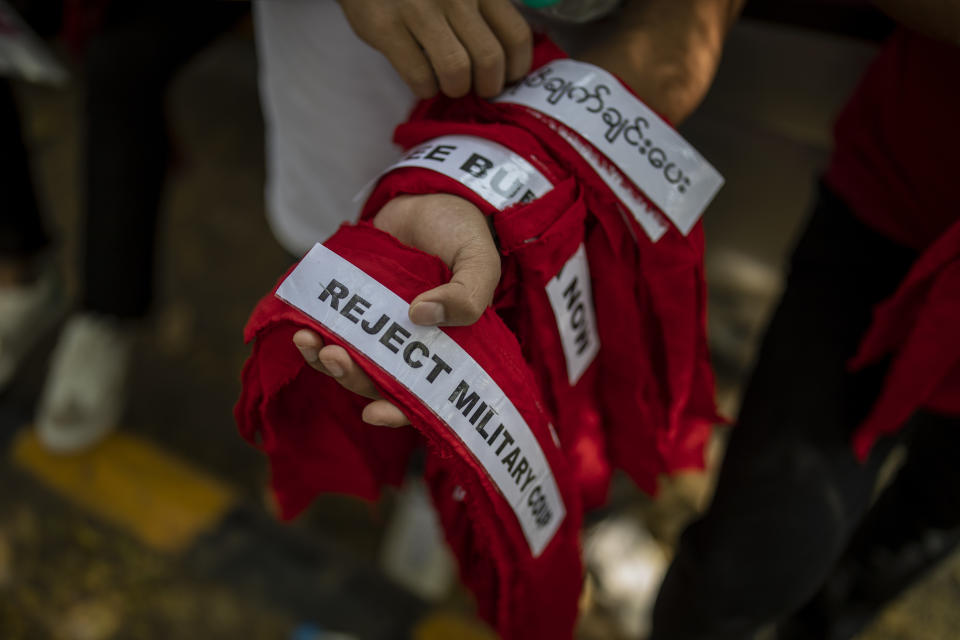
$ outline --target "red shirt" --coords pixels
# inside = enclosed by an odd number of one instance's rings
[[[852,98],[842,112],[835,127],[836,146],[826,177],[827,183],[847,202],[862,221],[895,241],[915,249],[924,250],[950,226],[960,219],[960,192],[957,173],[960,168],[960,47],[933,40],[901,28],[891,36],[860,82]]]
[[[891,356],[892,362],[880,396],[852,440],[857,454],[864,459],[878,436],[896,431],[917,408],[960,416],[960,193],[958,185],[960,138],[960,48],[901,29],[886,42],[835,125],[836,147],[825,181],[848,203],[859,220],[893,240],[921,253],[893,296],[876,307],[873,320],[850,367],[856,369]]]

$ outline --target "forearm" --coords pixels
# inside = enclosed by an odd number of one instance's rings
[[[955,44],[960,44],[960,0],[873,0],[876,6],[895,20],[909,27],[926,35]]]
[[[619,76],[651,106],[675,123],[682,121],[699,105],[713,80],[721,55],[723,43],[730,26],[739,14],[745,0],[631,0],[618,17],[618,27],[615,36],[583,53],[581,58],[606,69]]]

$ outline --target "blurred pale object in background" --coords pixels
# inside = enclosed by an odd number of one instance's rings
[[[0,0],[0,75],[19,77],[31,82],[63,85],[70,77],[67,71],[19,16],[8,3]]]
[[[599,605],[613,612],[621,633],[627,638],[643,638],[649,631],[653,605],[668,564],[668,558],[663,549],[639,520],[627,514],[613,517],[602,521],[585,533],[584,548],[585,563],[596,584],[595,598]]]

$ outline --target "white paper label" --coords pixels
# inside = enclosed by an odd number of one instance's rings
[[[435,138],[406,152],[399,161],[387,169],[384,173],[403,167],[416,167],[428,169],[441,173],[463,184],[495,208],[501,211],[515,204],[531,202],[552,190],[553,184],[529,162],[509,149],[497,143],[479,137],[462,135],[450,135]]]
[[[684,234],[688,233],[723,184],[723,177],[670,126],[620,84],[612,74],[590,64],[568,59],[554,61],[537,70],[499,96],[495,101],[522,105],[542,113],[574,130],[613,162]]]
[[[568,379],[571,386],[575,385],[599,352],[600,344],[592,295],[592,289],[585,247],[582,243],[577,250],[560,271],[545,287],[557,323],[567,367]]]
[[[407,317],[408,304],[389,289],[343,258],[318,243],[278,288],[277,296],[308,315],[357,349],[398,381],[428,407],[454,432],[482,466],[514,511],[534,556],[538,556],[551,540],[565,516],[565,508],[550,467],[540,445],[519,412],[496,383],[467,352],[439,328],[414,325]]]

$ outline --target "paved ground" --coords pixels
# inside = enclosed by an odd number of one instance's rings
[[[0,441],[5,452],[0,477],[0,638],[81,640],[195,638],[320,638],[319,628],[348,631],[362,638],[472,638],[486,635],[469,617],[470,605],[460,592],[432,606],[386,580],[375,564],[392,504],[363,505],[342,499],[325,499],[293,526],[274,525],[262,504],[263,462],[235,433],[230,410],[239,390],[238,375],[247,351],[239,335],[249,310],[290,260],[270,237],[262,211],[262,126],[258,112],[252,43],[241,33],[215,45],[178,78],[169,105],[183,162],[169,188],[161,239],[160,293],[154,316],[139,340],[123,432],[87,457],[67,462],[46,457],[29,435],[29,418],[53,337],[41,348],[11,390],[0,398]],[[734,37],[716,90],[685,131],[727,177],[727,185],[707,218],[717,335],[724,335],[720,401],[733,415],[739,386],[755,337],[779,284],[780,267],[812,193],[813,179],[826,158],[830,117],[870,50],[854,42],[817,40],[794,32],[745,26]],[[62,240],[61,262],[72,281],[77,250],[76,91],[26,88],[22,92],[37,180],[48,212]],[[862,637],[866,640],[947,640],[960,636],[960,557],[954,557],[902,598]],[[664,499],[654,504],[619,486],[616,498],[624,511],[644,515],[666,547],[709,490],[708,478],[687,477],[671,484]],[[594,611],[584,619],[581,638],[615,638],[608,619]],[[730,273],[747,274],[749,286],[725,284]],[[832,69],[824,80],[807,72],[813,67]]]

